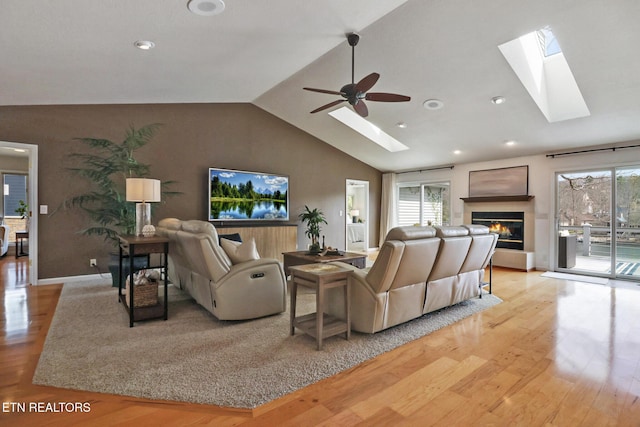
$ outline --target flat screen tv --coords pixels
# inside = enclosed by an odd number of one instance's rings
[[[289,176],[281,175],[225,169],[209,168],[209,221],[267,221],[281,220],[285,221],[289,219],[289,203],[288,194]]]

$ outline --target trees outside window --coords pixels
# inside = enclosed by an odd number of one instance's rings
[[[450,225],[450,201],[449,182],[445,183],[415,184],[399,186],[398,194],[398,225],[403,226],[419,224],[422,225]]]

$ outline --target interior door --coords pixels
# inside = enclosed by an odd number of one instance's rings
[[[369,245],[369,182],[360,180],[348,179],[346,181],[346,216],[345,214],[346,240],[345,247],[348,252],[367,252]]]

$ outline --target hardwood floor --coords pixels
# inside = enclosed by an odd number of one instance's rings
[[[317,426],[388,425],[483,426],[640,426],[640,286],[632,284],[618,288],[541,277],[541,272],[526,273],[495,268],[493,292],[505,302],[340,374],[250,411],[172,402],[156,401],[31,385],[31,381],[62,286],[25,286],[27,260],[5,257],[0,263],[0,288],[3,294],[0,357],[2,361],[0,377],[3,411],[0,415],[0,425],[64,426],[82,425],[101,426],[114,425]],[[33,412],[29,404],[51,403],[50,410],[61,409],[61,402],[88,402],[89,412]],[[26,404],[24,411],[17,405]]]

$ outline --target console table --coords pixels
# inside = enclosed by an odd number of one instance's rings
[[[29,238],[29,231],[16,231],[15,233],[16,239],[16,243],[15,258],[18,258],[24,256],[28,256],[29,254],[28,253],[24,251],[23,240]],[[19,245],[19,249],[18,251],[18,247]]]
[[[168,298],[167,281],[168,255],[169,239],[157,236],[148,237],[128,236],[119,236],[119,285],[118,298],[127,310],[129,317],[129,326],[133,327],[135,321],[153,319],[162,317],[166,321],[168,317]],[[149,255],[155,253],[162,254],[161,265],[144,267],[148,269],[159,268],[163,269],[164,300],[153,306],[147,307],[135,307],[134,300],[134,289],[135,289],[133,276],[136,271],[134,269],[134,255]],[[123,284],[121,279],[122,275],[123,259],[128,254],[129,266],[129,282],[130,304],[127,303],[126,295],[122,293]]]
[[[279,225],[257,225],[233,226],[223,223],[214,223],[218,234],[228,234],[239,233],[243,241],[247,241],[254,237],[256,248],[262,258],[273,258],[282,261],[282,252],[293,251],[297,248],[297,224],[293,224],[287,223]]]

